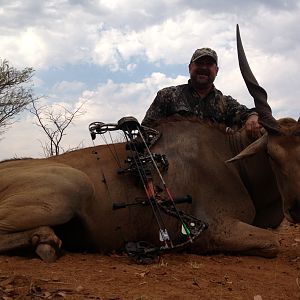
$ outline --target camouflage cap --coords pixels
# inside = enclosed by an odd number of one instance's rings
[[[209,48],[199,48],[201,49],[197,49],[193,54],[190,63],[191,63],[202,57],[206,56],[210,56],[211,57],[215,60],[216,64],[218,64],[218,60],[217,53],[213,50]]]

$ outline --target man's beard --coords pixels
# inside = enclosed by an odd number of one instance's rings
[[[191,74],[191,79],[192,83],[198,87],[202,87],[204,88],[208,87],[212,85],[214,81],[214,79],[210,72],[206,70],[201,70],[195,73],[196,74]]]

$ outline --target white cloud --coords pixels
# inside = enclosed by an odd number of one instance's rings
[[[106,65],[115,71],[121,68],[123,63],[137,56],[147,57],[150,62],[162,61],[168,64],[181,63],[186,63],[192,49],[207,45],[222,51],[227,46],[233,47],[235,22],[241,23],[244,32],[248,43],[252,43],[253,47],[263,49],[269,52],[291,50],[300,43],[296,32],[300,12],[296,1],[273,2],[263,1],[254,1],[250,3],[242,1],[220,1],[216,3],[193,1],[187,2],[179,1],[152,1],[148,3],[137,1],[89,1],[85,2],[77,1],[53,1],[41,2],[36,6],[35,1],[15,2],[3,6],[2,21],[0,21],[0,50],[2,55],[17,64],[23,66],[28,65],[37,68],[49,68],[49,66],[62,66],[68,63],[92,62],[101,65]],[[236,8],[239,8],[239,15],[236,14]],[[246,7],[247,11],[243,12],[242,7]],[[32,12],[35,6],[37,13]]]
[[[126,68],[127,72],[128,70],[129,72],[134,70],[135,68],[136,70],[137,64],[128,64]]]
[[[121,30],[117,29],[109,29],[107,30],[101,30],[97,39],[95,43],[94,49],[92,53],[93,62],[97,64],[104,65],[108,65],[113,70],[117,70],[120,68],[120,64],[124,61],[128,61],[132,57],[138,55],[143,55],[145,46],[142,42],[139,35],[134,31]]]

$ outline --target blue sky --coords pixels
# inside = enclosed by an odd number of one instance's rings
[[[299,32],[300,2],[291,0],[255,1],[234,0],[230,1],[198,1],[170,0],[161,1],[113,0],[49,0],[45,1],[25,0],[0,0],[0,58],[9,60],[10,64],[18,68],[33,67],[36,71],[33,79],[35,95],[41,98],[39,103],[50,105],[63,105],[73,110],[84,102],[85,114],[79,117],[66,133],[63,144],[65,148],[92,145],[87,128],[89,123],[95,121],[114,122],[126,115],[132,115],[141,120],[159,89],[167,86],[185,83],[188,78],[188,63],[194,50],[201,47],[210,47],[216,50],[219,56],[220,70],[215,85],[224,93],[232,96],[251,108],[253,103],[242,80],[238,67],[235,40],[235,25],[239,23],[246,53],[253,71],[261,85],[268,91],[270,104],[276,117],[290,116],[297,119],[300,114],[300,91],[299,87],[300,69],[300,36]],[[15,157],[43,157],[41,143],[47,139],[41,130],[34,124],[35,120],[32,115],[24,112],[5,134],[0,142],[0,159]]]

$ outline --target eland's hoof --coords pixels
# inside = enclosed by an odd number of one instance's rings
[[[48,263],[51,263],[56,261],[58,257],[58,255],[54,247],[48,244],[44,244],[42,243],[37,246],[35,251],[38,256],[44,261]]]

